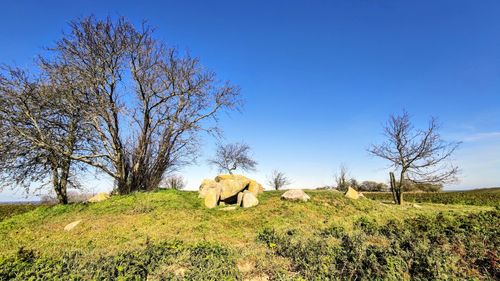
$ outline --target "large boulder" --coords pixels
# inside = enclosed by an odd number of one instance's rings
[[[361,197],[360,193],[356,191],[356,190],[351,187],[348,187],[348,189],[344,195],[346,197],[352,199],[359,199]]]
[[[210,208],[215,208],[218,204],[220,196],[220,189],[216,188],[209,188],[206,192],[204,199],[204,201],[205,207]]]
[[[255,181],[240,175],[218,175],[214,180],[206,179],[201,182],[198,198],[205,198],[205,207],[212,208],[223,202],[227,204],[236,204],[239,206],[243,206],[243,192],[251,193],[256,200],[258,195],[264,190],[261,184]],[[252,199],[247,199],[248,201]]]
[[[263,186],[257,182],[251,179],[248,185],[248,191],[254,194],[255,197],[257,197],[260,192],[261,194],[264,190]]]
[[[227,199],[231,197],[235,196],[242,191],[248,186],[248,181],[238,180],[227,179],[219,182],[217,183],[220,185],[221,191],[221,195],[220,199],[223,200]]]
[[[282,199],[290,201],[302,201],[306,202],[306,201],[310,200],[310,196],[306,194],[303,190],[299,189],[293,189],[285,192],[281,197]]]
[[[216,181],[209,179],[204,179],[201,184],[199,188],[199,193],[198,198],[204,198],[209,188],[216,188],[218,184]]]
[[[103,192],[101,192],[90,198],[86,201],[93,203],[96,202],[100,202],[108,199],[111,196],[107,193]]]
[[[248,208],[256,206],[259,202],[252,192],[247,191],[243,192],[243,193],[241,206],[244,208]]]

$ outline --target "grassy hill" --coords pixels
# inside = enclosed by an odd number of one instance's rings
[[[100,274],[109,274],[109,278],[140,276],[152,279],[212,279],[231,279],[267,278],[271,279],[316,278],[323,277],[324,269],[311,270],[316,266],[331,263],[340,253],[336,252],[347,237],[364,237],[356,248],[365,249],[371,244],[390,251],[391,240],[389,232],[382,234],[380,229],[401,227],[407,224],[417,227],[425,225],[433,230],[434,220],[442,221],[441,227],[454,226],[471,216],[474,225],[483,223],[482,214],[498,219],[498,213],[490,206],[445,205],[424,203],[397,206],[367,199],[351,200],[334,191],[307,191],[312,200],[305,203],[280,201],[281,190],[262,193],[259,198],[260,204],[254,208],[226,211],[219,207],[215,209],[205,209],[196,192],[164,190],[152,193],[137,193],[126,196],[115,196],[101,203],[42,206],[26,212],[0,220],[0,276],[37,276],[42,269],[28,266],[25,258],[36,264],[65,264],[66,269],[52,276],[57,276],[71,273],[74,278],[98,278],[96,268],[107,266]],[[394,271],[404,280],[412,275],[409,268],[399,270],[389,269],[387,259],[376,267],[385,272]],[[311,257],[321,257],[327,260],[296,260],[301,256],[307,256],[309,251],[317,253]],[[80,224],[70,231],[63,230],[66,225],[81,219]],[[472,265],[466,269],[478,276],[485,275]],[[139,267],[129,265],[132,260],[142,260],[146,264]],[[412,229],[408,227],[401,230],[410,240]],[[308,249],[319,241],[326,244],[318,249]],[[321,250],[333,248],[322,257]],[[200,267],[215,267],[198,272]],[[357,257],[361,259],[367,258],[365,253]],[[478,242],[485,235],[478,233]],[[442,272],[454,272],[453,267]],[[426,237],[424,243],[433,244]],[[140,267],[144,275],[136,272]],[[455,267],[458,260],[451,260]],[[298,251],[298,256],[289,251]],[[380,275],[386,279],[390,275]],[[295,245],[293,249],[286,248]],[[335,272],[330,269],[325,272]]]

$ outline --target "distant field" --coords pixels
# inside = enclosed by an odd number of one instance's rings
[[[1,206],[4,219],[0,221],[0,280],[236,280],[389,280],[494,279],[500,275],[498,264],[500,234],[497,226],[500,222],[500,212],[491,206],[418,203],[401,206],[366,199],[352,200],[335,191],[305,190],[312,197],[309,202],[288,202],[280,199],[281,191],[268,191],[259,196],[260,204],[254,208],[225,211],[220,208],[205,209],[196,192],[163,190],[158,192],[116,196],[101,203],[46,206],[28,206],[23,210],[16,206]],[[80,224],[70,231],[62,230],[66,225],[81,219]]]
[[[424,203],[451,204],[473,205],[480,206],[485,206],[500,207],[500,188],[488,188],[486,189],[480,189],[464,191],[453,191],[430,193],[425,192],[415,193],[407,192],[409,193],[404,193],[404,200],[410,202]],[[368,198],[383,201],[392,201],[392,194],[389,192],[368,192],[363,194]]]
[[[30,204],[0,204],[0,221],[9,217],[29,211],[41,206],[42,205]]]

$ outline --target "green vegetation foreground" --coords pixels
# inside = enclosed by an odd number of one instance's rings
[[[280,200],[281,191],[267,192],[261,195],[260,205],[254,208],[224,211],[219,208],[208,210],[203,207],[195,192],[167,190],[153,193],[136,193],[126,196],[117,196],[101,203],[45,206],[0,221],[0,280],[57,279],[159,280],[163,279],[186,280],[236,280],[254,278],[277,280],[346,279],[447,279],[474,278],[492,280],[500,278],[499,258],[500,254],[499,211],[489,206],[441,205],[423,203],[396,206],[370,200],[351,200],[334,191],[308,191],[312,200],[305,203],[288,202]],[[63,230],[66,225],[77,220],[83,221],[69,232]]]

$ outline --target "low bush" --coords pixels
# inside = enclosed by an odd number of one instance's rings
[[[498,280],[500,276],[500,229],[500,212],[492,211],[467,216],[447,217],[441,214],[434,217],[421,216],[403,221],[391,221],[381,226],[370,220],[363,218],[354,223],[355,230],[349,233],[337,226],[330,227],[306,239],[289,232],[279,233],[272,229],[264,229],[257,237],[258,241],[263,242],[270,250],[275,255],[289,260],[293,271],[306,280],[444,280],[475,279]]]
[[[202,243],[190,246],[177,241],[146,246],[143,250],[129,251],[112,256],[105,256],[88,261],[80,254],[76,252],[64,254],[58,259],[41,256],[32,251],[21,248],[16,256],[0,259],[0,280],[136,280],[238,280],[240,277],[231,252],[227,249],[220,246],[207,243]]]

